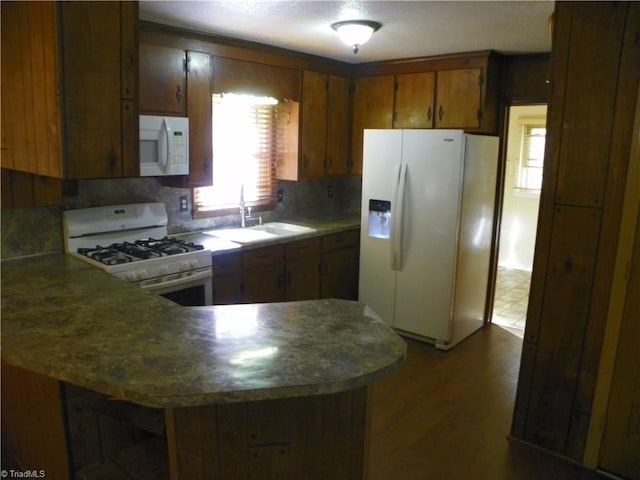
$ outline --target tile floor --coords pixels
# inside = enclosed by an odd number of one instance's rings
[[[526,271],[498,267],[492,321],[495,324],[506,329],[523,338],[529,294],[531,273]]]

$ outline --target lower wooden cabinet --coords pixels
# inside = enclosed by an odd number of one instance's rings
[[[275,245],[247,251],[243,253],[242,279],[243,277],[242,298],[242,303],[254,303],[275,302],[284,301],[285,297],[284,284],[284,245]]]
[[[242,299],[242,252],[234,252],[214,256],[212,264],[213,266],[213,277],[212,281],[213,287],[213,304],[217,305],[234,304],[241,303]]]
[[[338,298],[352,300],[356,300],[358,296],[359,238],[359,230],[353,230],[325,236],[322,240],[323,257],[322,264],[322,279],[321,298]]]
[[[293,241],[285,244],[262,247],[246,251],[215,255],[213,259],[213,303],[217,305],[243,303],[257,303],[308,300],[322,298],[357,299],[359,251],[359,230],[352,230],[322,237],[316,237]]]
[[[292,242],[286,245],[285,252],[285,299],[289,301],[315,299],[319,298],[320,292],[321,238],[311,238]]]

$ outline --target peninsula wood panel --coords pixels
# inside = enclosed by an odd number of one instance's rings
[[[2,371],[2,411],[12,413],[2,415],[2,451],[3,469],[28,470],[44,471],[48,477],[56,479],[66,479],[71,477],[64,420],[64,413],[60,382],[52,378],[11,365],[3,361],[1,365]]]
[[[332,394],[250,402],[229,403],[209,406],[167,410],[167,440],[169,447],[171,478],[175,480],[219,479],[224,480],[258,479],[359,480],[365,478],[365,465],[370,421],[368,387],[361,387],[354,390]]]

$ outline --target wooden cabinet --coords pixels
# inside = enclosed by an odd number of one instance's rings
[[[64,176],[62,149],[62,130],[59,40],[57,6],[55,2],[1,2],[1,63],[2,105],[1,158],[2,168],[59,178]]]
[[[295,241],[287,244],[285,248],[285,297],[287,301],[317,299],[320,295],[321,238],[311,238]]]
[[[304,71],[302,79],[302,99],[300,111],[299,158],[289,156],[286,160],[294,165],[279,165],[277,178],[285,180],[297,180],[346,175],[349,169],[349,155],[351,110],[350,79],[343,77],[310,71]]]
[[[482,96],[483,74],[481,68],[467,68],[434,72],[425,72],[396,75],[393,123],[393,128],[451,128],[471,130],[480,128],[483,112],[481,102]]]
[[[498,97],[501,75],[501,58],[493,52],[478,52],[472,54],[444,56],[405,62],[382,62],[355,68],[355,86],[353,118],[352,153],[354,165],[351,171],[355,174],[362,174],[362,154],[363,130],[369,128],[420,128],[461,129],[471,133],[498,134]]]
[[[186,50],[172,46],[155,44],[143,33],[143,42],[140,46],[140,112],[145,114],[177,116],[187,116],[189,120],[189,175],[173,178],[166,178],[165,183],[185,187],[193,187],[208,186],[212,184],[212,82],[212,59],[208,53]]]
[[[138,11],[136,2],[62,2],[61,7],[65,126],[67,169],[67,178],[91,178],[139,176],[138,106],[138,40],[137,33]]]
[[[212,283],[213,285],[213,305],[235,304],[241,303],[242,297],[242,252],[233,252],[224,254],[214,255],[212,263],[213,275]]]
[[[363,134],[364,130],[373,128],[382,129],[393,128],[394,75],[384,75],[384,76],[366,77],[356,78],[353,102],[352,158],[353,164],[350,169],[351,173],[357,175],[362,175],[362,164]]]
[[[397,75],[395,79],[395,95],[393,121],[393,128],[433,128],[434,122],[434,110],[435,82],[436,76],[435,72],[422,72],[416,73]]]
[[[187,55],[185,50],[168,46],[145,43],[141,43],[139,47],[140,61],[139,65],[140,91],[140,114],[149,114],[187,116],[186,78],[187,66]]]
[[[321,298],[338,298],[356,300],[358,296],[359,230],[348,231],[325,236],[322,240],[322,277]]]
[[[483,114],[482,97],[482,87],[484,80],[482,69],[478,68],[466,68],[464,69],[450,70],[437,72],[436,102],[435,123],[436,128],[455,128],[467,130],[480,128]]]
[[[213,60],[214,69],[213,82],[214,92],[219,94],[226,93],[247,93],[259,96],[269,96],[281,100],[288,99],[300,101],[301,97],[301,81],[302,72],[297,69],[235,59],[215,56]]]
[[[320,237],[312,237],[277,245],[262,247],[244,251],[217,255],[213,256],[213,304],[252,303],[307,300],[321,298],[334,298],[357,299],[359,249],[359,230],[353,230]]]
[[[328,75],[328,93],[327,118],[327,150],[326,155],[327,159],[326,172],[328,176],[342,176],[350,173],[351,164],[350,159],[352,108],[351,79],[335,75]]]
[[[243,278],[242,303],[248,303],[277,302],[285,300],[284,261],[284,245],[275,245],[247,251],[243,253],[242,274]]]
[[[201,52],[187,51],[187,58],[188,67],[187,74],[187,109],[189,120],[189,165],[188,186],[194,187],[211,185],[213,180],[212,173],[213,150],[212,141],[212,97],[211,92],[212,70],[212,63],[210,55]]]
[[[325,74],[305,70],[303,74],[303,95],[301,107],[300,154],[300,169],[298,179],[306,178],[321,177],[325,176],[326,154],[327,114],[328,82]]]

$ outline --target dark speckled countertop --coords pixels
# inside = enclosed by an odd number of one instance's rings
[[[200,232],[190,232],[171,235],[199,244],[212,251],[214,256],[220,254],[227,253],[231,251],[246,250],[272,245],[285,243],[312,237],[328,235],[356,229],[360,228],[360,218],[348,214],[343,216],[332,214],[331,216],[323,217],[308,217],[286,218],[285,222],[303,226],[313,228],[313,231],[280,238],[267,239],[253,242],[246,244],[239,244],[219,239],[212,235],[207,235]]]
[[[396,369],[405,360],[406,344],[363,303],[333,299],[302,302],[206,307],[183,307],[134,286],[63,253],[2,261],[2,358],[6,362],[117,398],[152,407],[168,408],[237,401],[248,401],[339,392],[368,384]]]

